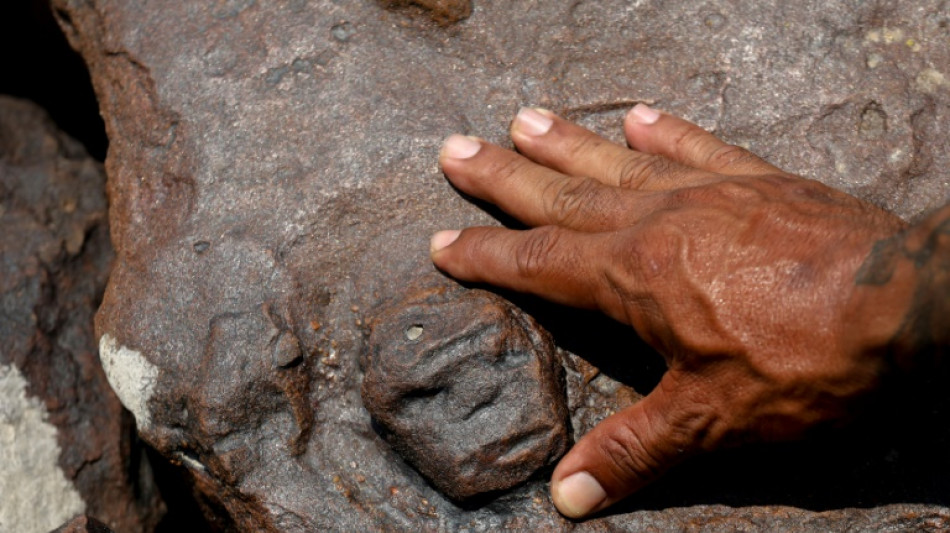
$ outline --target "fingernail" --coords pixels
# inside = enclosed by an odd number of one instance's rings
[[[639,124],[648,125],[655,124],[660,117],[659,112],[642,103],[637,103],[630,112],[630,114],[635,122]]]
[[[553,120],[548,116],[546,116],[536,109],[527,107],[523,107],[519,111],[515,119],[515,128],[519,131],[531,136],[540,136],[546,134],[551,128],[553,124]]]
[[[555,485],[554,489],[556,493],[552,496],[558,508],[566,517],[579,518],[585,516],[600,506],[606,498],[606,493],[594,477],[586,472],[580,471],[565,478]]]
[[[477,140],[473,138],[457,134],[453,134],[447,138],[443,144],[442,151],[443,156],[456,159],[466,159],[474,156],[481,148],[481,143]]]
[[[457,230],[445,230],[437,232],[433,235],[430,241],[430,252],[434,253],[448,246],[458,239],[461,231]]]

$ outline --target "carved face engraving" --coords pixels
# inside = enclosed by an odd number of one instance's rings
[[[458,501],[478,494],[510,488],[528,479],[535,471],[562,456],[568,444],[567,410],[563,387],[563,374],[552,340],[525,313],[503,299],[488,292],[475,290],[447,295],[441,291],[427,291],[389,309],[370,324],[371,332],[364,364],[365,375],[362,389],[364,404],[383,429],[386,440],[440,490]]]

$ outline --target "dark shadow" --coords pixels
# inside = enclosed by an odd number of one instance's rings
[[[921,387],[892,391],[847,428],[825,431],[802,442],[751,446],[695,458],[680,465],[659,481],[611,510],[609,514],[703,504],[719,504],[731,506],[773,505],[790,506],[819,511],[856,507],[865,508],[898,503],[950,505],[950,402],[943,388],[934,383],[927,394],[920,394]]]
[[[100,161],[104,160],[108,143],[97,103],[86,66],[80,56],[72,50],[53,17],[48,0],[17,0],[0,2],[0,49],[5,51],[0,60],[0,94],[31,100],[47,110],[52,118],[61,129],[84,144],[90,155]]]
[[[197,499],[186,469],[168,462],[159,452],[143,444],[146,448],[147,456],[151,466],[155,480],[162,498],[166,505],[167,511],[155,529],[155,533],[176,533],[184,531],[225,531],[229,528],[224,524],[213,524],[208,522]],[[216,515],[223,520],[229,516],[225,511]]]
[[[557,345],[581,357],[594,366],[602,373],[615,380],[631,387],[640,394],[648,394],[659,382],[668,367],[662,356],[640,338],[632,328],[609,318],[597,311],[584,310],[558,305],[533,296],[507,292],[499,293],[532,316],[545,329],[552,334]]]

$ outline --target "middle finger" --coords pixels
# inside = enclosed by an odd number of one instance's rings
[[[630,223],[643,194],[606,185],[592,178],[568,176],[533,162],[521,155],[475,138],[453,135],[446,140],[439,158],[443,170],[451,182],[463,192],[492,203],[530,226],[557,225],[580,231],[595,232],[615,230]]]
[[[563,119],[546,110],[531,108],[522,108],[512,123],[511,137],[519,151],[534,161],[567,174],[589,176],[603,183],[629,190],[667,190],[698,185],[721,179],[718,175],[682,164],[661,155],[654,155],[632,150],[607,140],[587,129]]]

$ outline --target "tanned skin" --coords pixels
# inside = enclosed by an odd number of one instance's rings
[[[950,340],[950,205],[936,211],[914,226],[877,207],[819,183],[790,174],[682,119],[639,105],[628,114],[624,126],[629,147],[616,145],[543,109],[522,109],[511,128],[516,153],[474,138],[455,135],[447,139],[439,159],[446,175],[461,191],[494,204],[533,228],[522,232],[489,226],[439,232],[432,239],[432,261],[455,278],[531,293],[563,304],[596,309],[630,326],[665,357],[669,368],[656,388],[639,403],[606,419],[577,442],[552,473],[552,501],[565,516],[579,518],[600,511],[654,480],[674,464],[696,454],[744,443],[796,439],[815,426],[846,420],[885,379],[943,365]]]

